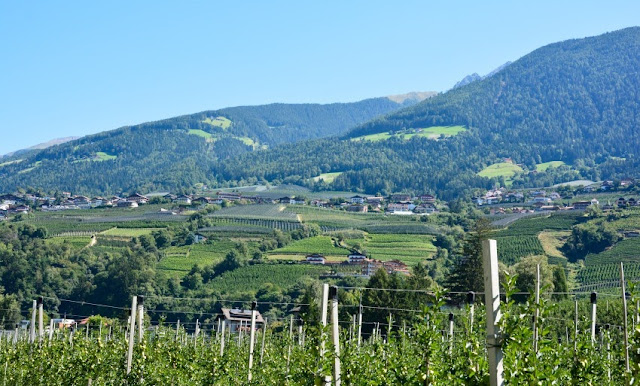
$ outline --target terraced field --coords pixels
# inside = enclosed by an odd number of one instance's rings
[[[348,248],[342,247],[337,245],[337,241],[328,236],[315,236],[317,237],[308,238],[292,242],[285,247],[274,250],[269,253],[269,259],[280,260],[304,260],[305,256],[316,253],[321,254],[328,258],[330,260],[345,260],[349,252]]]
[[[434,237],[422,235],[390,234],[367,234],[364,239],[349,239],[345,240],[345,244],[354,247],[358,247],[372,258],[384,261],[397,259],[409,265],[415,265],[431,258],[437,249],[432,243]]]
[[[144,235],[150,234],[154,231],[159,230],[164,228],[119,228],[115,227],[117,228],[112,228],[101,233],[101,234],[106,236],[127,237],[131,237],[129,238],[138,237]]]
[[[191,269],[196,264],[202,267],[214,264],[222,260],[227,253],[235,248],[236,243],[230,240],[215,240],[208,244],[196,244],[188,246],[178,247],[170,247],[165,251],[165,255],[158,264],[157,269],[167,275],[180,278],[186,275]]]
[[[66,237],[55,237],[47,239],[46,243],[53,244],[57,244],[59,245],[64,244],[68,244],[71,248],[76,249],[81,249],[86,247],[90,244],[91,240],[91,236],[70,236]]]

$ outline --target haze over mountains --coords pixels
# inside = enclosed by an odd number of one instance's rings
[[[590,38],[570,40],[545,46],[500,69],[492,75],[419,102],[431,94],[417,94],[406,97],[375,98],[348,104],[312,105],[292,105],[280,104],[222,109],[123,128],[86,137],[20,157],[12,157],[0,167],[0,190],[5,191],[27,186],[87,193],[111,193],[119,191],[190,188],[198,182],[216,186],[231,186],[261,182],[302,184],[317,189],[357,190],[370,193],[388,193],[396,191],[434,192],[444,198],[451,198],[506,181],[478,176],[482,168],[508,157],[530,171],[542,162],[561,161],[568,165],[538,173],[523,173],[512,178],[514,186],[534,186],[578,178],[598,179],[628,176],[639,171],[637,130],[640,123],[640,28],[634,27]],[[312,178],[327,172],[341,173],[330,185]]]

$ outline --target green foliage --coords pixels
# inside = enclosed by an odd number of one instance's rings
[[[619,238],[617,232],[604,224],[596,225],[592,223],[587,223],[574,226],[571,234],[565,246],[564,251],[566,255],[574,259],[583,258],[589,253],[598,253],[603,251],[608,247],[614,244]]]
[[[537,236],[508,236],[497,238],[499,260],[507,264],[512,264],[516,263],[526,256],[537,255],[544,255],[544,250]]]

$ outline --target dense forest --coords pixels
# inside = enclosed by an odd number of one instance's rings
[[[132,190],[177,189],[191,187],[197,183],[216,183],[217,179],[210,172],[213,161],[227,159],[255,150],[310,139],[344,134],[348,129],[376,117],[419,102],[418,97],[409,97],[397,102],[383,96],[352,103],[316,104],[276,104],[260,106],[236,107],[210,111],[122,128],[85,137],[60,145],[3,158],[0,163],[0,191],[6,192],[21,187],[31,186],[40,188],[65,190],[88,194],[106,194]]]
[[[573,168],[550,169],[546,173],[516,176],[514,184],[525,186],[537,186],[571,180],[578,177],[593,179],[624,177],[637,173],[640,166],[637,156],[636,132],[640,122],[639,88],[640,84],[640,28],[631,28],[591,38],[566,41],[541,48],[524,57],[488,78],[434,97],[390,115],[374,120],[356,128],[343,137],[343,141],[319,140],[242,156],[238,160],[224,161],[213,172],[226,180],[238,180],[253,177],[294,182],[325,172],[343,171],[333,184],[335,189],[358,189],[373,193],[407,189],[418,191],[436,191],[443,197],[451,198],[473,188],[485,187],[496,183],[475,174],[486,166],[507,157],[533,171],[536,164],[554,160],[564,161]],[[432,140],[415,136],[409,140],[391,139],[375,142],[349,140],[360,136],[436,126],[456,126],[463,126],[469,129],[451,138]]]

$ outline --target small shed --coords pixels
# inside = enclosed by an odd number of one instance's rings
[[[222,308],[222,314],[219,318],[224,321],[226,325],[225,328],[230,328],[232,333],[238,332],[242,328],[243,331],[249,331],[251,324],[251,310],[237,309]],[[264,320],[261,315],[259,311],[256,311],[256,328],[260,328],[264,324]]]

